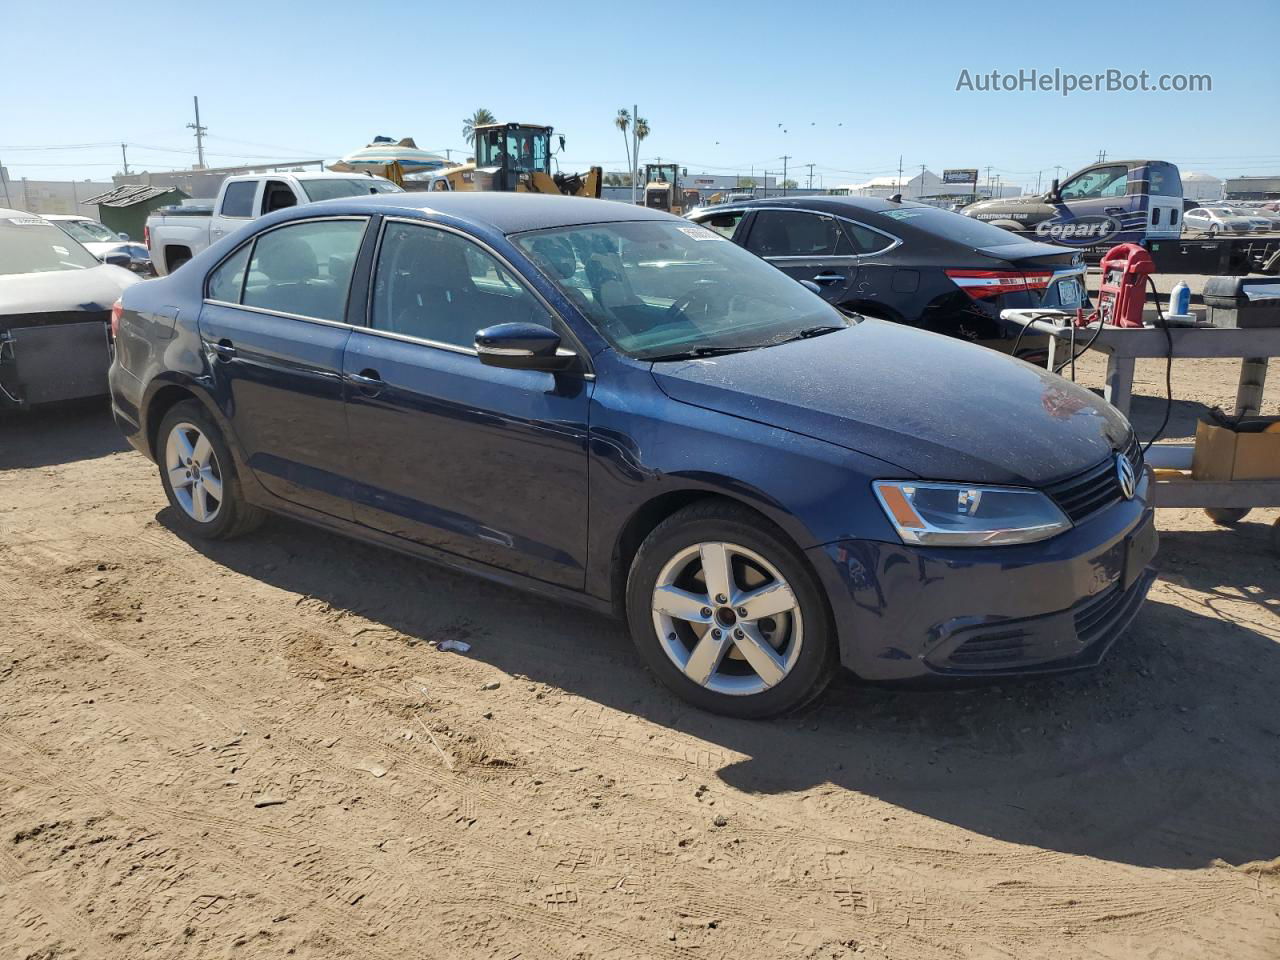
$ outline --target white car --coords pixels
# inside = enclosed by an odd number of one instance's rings
[[[1214,236],[1221,235],[1242,235],[1254,232],[1254,224],[1250,219],[1238,215],[1232,208],[1222,207],[1197,207],[1187,212],[1183,218],[1184,229]]]
[[[143,244],[132,241],[128,233],[115,233],[99,221],[79,215],[41,214],[42,218],[53,223],[97,258],[104,261],[107,254],[120,252],[130,255],[129,269],[137,273],[148,275],[152,272],[150,254]]]

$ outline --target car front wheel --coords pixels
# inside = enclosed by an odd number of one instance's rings
[[[629,576],[627,602],[630,631],[640,653],[662,682],[684,699],[705,710],[742,718],[763,718],[793,711],[820,695],[837,667],[831,616],[821,588],[802,556],[780,530],[758,515],[732,504],[710,501],[683,509],[655,528],[638,551]]]
[[[185,532],[206,539],[228,539],[247,533],[261,523],[266,514],[243,499],[231,454],[217,426],[197,401],[188,401],[175,405],[162,420],[158,433],[158,457],[162,484],[168,499],[177,512],[176,522]]]

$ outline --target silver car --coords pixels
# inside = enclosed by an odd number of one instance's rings
[[[1237,215],[1235,211],[1225,207],[1197,207],[1184,214],[1183,223],[1185,230],[1194,231],[1211,236],[1224,235],[1242,235],[1254,232],[1254,224],[1250,219]]]

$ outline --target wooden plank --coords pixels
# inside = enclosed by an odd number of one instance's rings
[[[1280,506],[1280,480],[1230,481],[1198,481],[1191,479],[1169,479],[1157,478],[1151,487],[1151,502],[1158,508],[1234,507],[1239,508],[1251,508]]]

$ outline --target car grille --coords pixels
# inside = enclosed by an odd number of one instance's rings
[[[1025,658],[1028,643],[1032,638],[1031,630],[1014,628],[981,633],[968,639],[953,651],[947,659],[949,665],[959,668],[990,668],[1015,663]]]
[[[1109,457],[1096,466],[1047,488],[1045,492],[1054,500],[1073,523],[1078,523],[1099,511],[1119,501],[1122,497],[1114,457]],[[1140,476],[1143,463],[1143,452],[1140,444],[1134,436],[1125,451],[1136,473]]]

